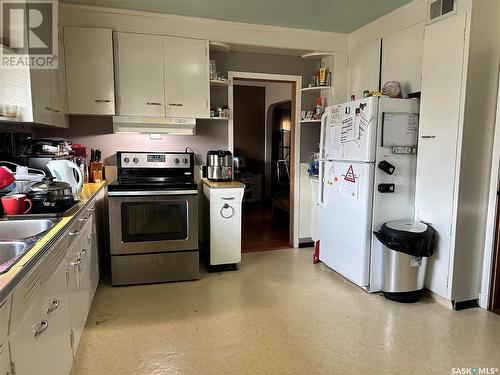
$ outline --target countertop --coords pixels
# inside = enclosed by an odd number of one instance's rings
[[[69,226],[73,219],[79,215],[90,200],[95,197],[98,192],[106,185],[105,181],[98,183],[85,183],[80,194],[80,201],[77,203],[78,207],[71,215],[62,217],[51,230],[44,235],[9,271],[0,276],[0,300],[1,302],[29,270],[53,243],[57,239],[57,235],[61,233]]]
[[[205,185],[212,189],[234,188],[244,188],[245,186],[244,184],[238,181],[227,181],[221,182],[211,181],[206,178],[201,179]]]

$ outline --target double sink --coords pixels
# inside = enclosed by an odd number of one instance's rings
[[[7,272],[13,266],[36,244],[38,240],[56,224],[57,220],[45,219],[33,219],[31,220],[12,220],[0,221],[0,274]]]

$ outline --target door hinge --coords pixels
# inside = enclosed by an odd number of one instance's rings
[[[73,349],[74,343],[74,333],[72,329],[71,328],[70,335],[70,344]]]
[[[15,364],[16,363],[12,362],[10,364],[11,375],[15,375],[16,371],[15,373]]]

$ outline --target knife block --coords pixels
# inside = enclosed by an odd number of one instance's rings
[[[90,171],[89,175],[91,182],[98,183],[102,181],[103,179],[103,163],[101,162],[91,162],[90,167]]]

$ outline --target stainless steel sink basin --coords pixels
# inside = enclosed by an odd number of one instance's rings
[[[23,242],[0,242],[0,274],[4,273],[10,269],[12,265],[13,265],[28,251],[28,246]]]
[[[14,220],[0,221],[0,241],[11,240],[17,240],[26,239],[40,234],[50,229],[55,225],[54,221],[46,219],[34,219],[30,220]]]

